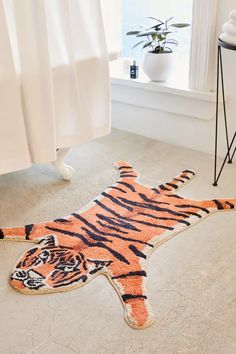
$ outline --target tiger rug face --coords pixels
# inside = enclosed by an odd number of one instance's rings
[[[10,283],[17,290],[26,294],[36,294],[65,291],[82,286],[99,274],[106,275],[118,293],[125,309],[125,319],[132,328],[143,328],[149,326],[154,319],[147,299],[146,286],[146,269],[148,256],[152,251],[173,236],[203,219],[210,214],[222,210],[230,210],[235,209],[236,199],[219,199],[199,201],[184,198],[176,194],[177,189],[183,186],[194,176],[194,172],[186,170],[176,177],[169,181],[156,187],[147,187],[136,181],[137,174],[133,167],[125,162],[117,162],[116,166],[120,172],[119,180],[103,192],[86,207],[66,217],[38,224],[32,224],[21,227],[5,228],[0,229],[0,239],[9,240],[27,240],[37,244],[22,255],[18,261],[10,277]]]
[[[10,279],[11,285],[18,290],[25,293],[31,293],[33,289],[41,293],[48,292],[48,289],[58,291],[57,288],[64,287],[69,287],[76,283],[82,285],[99,271],[103,269],[104,266],[109,265],[112,261],[105,261],[89,259],[86,259],[82,252],[70,247],[58,245],[57,236],[51,235],[42,240],[39,245],[28,250],[19,260],[14,271],[12,273]]]

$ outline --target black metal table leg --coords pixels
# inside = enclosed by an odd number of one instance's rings
[[[235,131],[233,138],[231,142],[228,151],[227,149],[227,153],[222,164],[216,179],[213,184],[213,186],[217,186],[219,178],[220,178],[222,172],[226,162],[229,155],[234,142],[236,137],[236,133]],[[235,146],[235,149],[231,158],[232,160],[234,153],[235,155],[236,148]]]
[[[220,55],[220,59],[221,77],[221,82],[222,92],[223,102],[224,118],[225,128],[226,140],[227,146],[228,158],[228,162],[231,163],[233,162],[231,161],[230,156],[229,142],[228,131],[227,119],[226,110],[225,96],[224,85],[224,78],[223,69],[222,56],[221,47],[219,47],[220,49],[219,53]]]
[[[217,55],[217,80],[216,99],[216,116],[215,135],[215,149],[214,168],[214,179],[213,186],[217,186],[217,156],[218,138],[218,122],[219,104],[219,66],[220,48],[220,46],[218,46]]]
[[[216,112],[215,135],[215,145],[214,168],[214,177],[213,186],[217,186],[220,177],[226,162],[228,159],[228,163],[232,163],[232,161],[236,152],[236,146],[231,156],[231,152],[236,136],[236,131],[230,144],[229,142],[228,127],[226,109],[225,94],[224,85],[224,81],[223,64],[221,47],[232,50],[236,50],[236,46],[231,45],[221,41],[222,40],[218,39],[217,62],[217,76],[216,99]],[[226,139],[227,151],[226,155],[220,169],[217,175],[217,167],[218,133],[219,111],[219,85],[220,75],[221,77],[221,84],[223,103],[224,122]]]
[[[232,161],[236,152],[236,146],[235,148],[232,155],[231,156],[231,161]]]

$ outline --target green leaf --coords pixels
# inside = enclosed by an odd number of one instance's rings
[[[154,17],[149,16],[146,18],[153,20],[154,20],[160,23],[160,24],[164,24],[162,23],[164,22]]]
[[[176,28],[182,28],[190,26],[190,24],[184,23],[177,23],[169,25]]]
[[[167,44],[165,43],[169,44],[178,45],[178,42],[176,41],[169,40],[164,43]]]
[[[141,31],[130,31],[125,34],[127,35],[136,35]]]
[[[135,36],[139,37],[151,35],[156,35],[156,31],[150,30],[152,31],[146,31],[140,32]]]
[[[173,17],[173,16],[165,20],[165,24],[166,24],[175,17]]]
[[[151,45],[153,41],[149,41],[147,42],[143,45],[143,49],[149,46],[151,46]]]
[[[170,53],[174,52],[173,51],[171,48],[167,47],[166,46],[164,52]],[[165,50],[168,49],[168,51]]]
[[[141,41],[135,44],[132,48],[133,50],[135,48],[144,42],[146,41],[144,40]]]
[[[162,49],[160,46],[156,46],[154,50],[153,49],[153,53],[159,53],[163,50]]]
[[[156,30],[157,30],[164,24],[162,23],[155,25],[149,28],[152,29],[154,28]]]
[[[160,41],[161,42],[166,40],[166,37],[161,35],[158,37],[159,42]]]
[[[173,44],[178,45],[178,41],[174,39],[169,39],[165,42],[168,43],[169,43]]]
[[[174,18],[174,16],[167,18],[167,20],[165,20],[165,26],[167,30],[168,27],[168,22]]]
[[[174,32],[172,31],[165,30],[161,30],[157,32],[159,33],[157,34],[166,35]]]

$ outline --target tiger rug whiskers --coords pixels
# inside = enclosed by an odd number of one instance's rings
[[[125,319],[132,328],[143,328],[148,326],[153,322],[153,317],[147,297],[146,286],[146,274],[147,259],[153,250],[175,235],[203,219],[207,216],[220,210],[231,210],[236,208],[236,199],[219,199],[199,201],[184,198],[176,194],[177,190],[188,182],[194,175],[194,171],[186,170],[176,177],[169,181],[156,187],[145,186],[137,181],[137,173],[132,166],[125,162],[120,161],[115,164],[121,174],[119,180],[104,191],[86,207],[65,217],[42,223],[26,225],[22,227],[0,228],[0,238],[6,240],[22,240],[36,243],[36,245],[24,253],[18,261],[10,277],[10,284],[17,290],[26,294],[37,294],[66,291],[82,286],[99,274],[106,275],[118,293],[125,309]]]

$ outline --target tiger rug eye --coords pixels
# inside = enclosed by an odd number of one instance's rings
[[[154,319],[148,301],[146,289],[147,267],[147,259],[153,250],[175,235],[202,220],[207,216],[218,211],[235,209],[236,199],[219,199],[198,201],[184,198],[176,194],[177,190],[188,182],[194,176],[194,172],[186,170],[176,177],[169,181],[156,187],[145,186],[137,181],[137,174],[133,167],[125,162],[120,161],[115,164],[121,174],[118,181],[104,191],[84,208],[65,217],[42,223],[26,225],[22,227],[4,228],[0,229],[0,238],[7,240],[27,240],[36,244],[21,256],[10,276],[10,284],[17,290],[26,294],[37,294],[66,291],[82,286],[100,274],[104,274],[115,288],[124,306],[126,322],[133,328],[143,328],[149,326]]]

